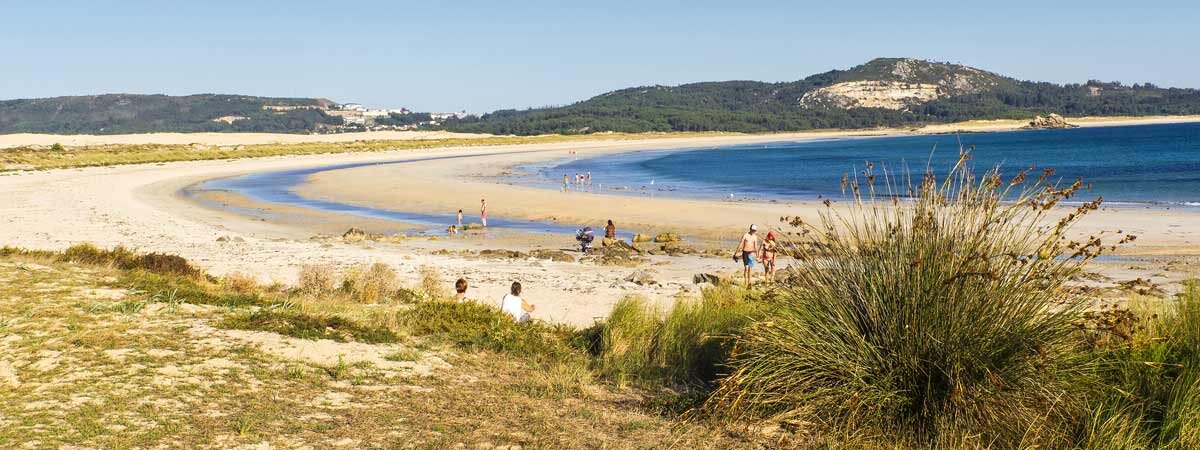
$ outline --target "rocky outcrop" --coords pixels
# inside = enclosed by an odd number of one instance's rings
[[[998,75],[962,65],[931,62],[908,58],[882,58],[853,69],[838,82],[806,92],[798,100],[803,107],[852,108],[878,108],[896,110],[907,110],[911,107],[951,96],[981,92],[995,87],[1003,79]]]
[[[1045,117],[1038,115],[1031,121],[1028,124],[1025,128],[1034,129],[1045,129],[1068,128],[1075,128],[1077,125],[1070,124],[1060,115],[1052,113]]]
[[[922,83],[910,83],[895,81],[853,81],[835,84],[805,93],[800,100],[802,106],[821,106],[847,109],[852,108],[880,108],[896,110],[903,110],[915,105],[935,100],[943,96],[939,85]]]

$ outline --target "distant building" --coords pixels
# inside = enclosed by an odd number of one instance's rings
[[[467,117],[469,114],[465,110],[457,112],[441,113],[430,113],[431,118],[435,120],[442,120],[452,118],[456,118],[461,119]]]
[[[365,112],[367,109],[363,105],[354,103],[345,104],[341,105],[341,109],[345,111],[352,111]]]
[[[228,124],[232,125],[235,122],[242,120],[248,120],[250,117],[241,116],[229,115],[215,118],[210,121],[215,122],[219,122]]]

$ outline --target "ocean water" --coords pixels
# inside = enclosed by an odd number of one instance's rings
[[[224,191],[242,195],[259,202],[285,205],[326,212],[352,215],[429,226],[422,234],[445,235],[447,227],[456,222],[456,211],[448,211],[443,214],[429,214],[344,203],[333,200],[306,198],[294,192],[295,188],[305,183],[310,175],[321,172],[379,165],[403,164],[424,161],[463,158],[463,156],[443,156],[441,157],[411,158],[374,162],[329,165],[309,168],[260,172],[231,177],[208,180],[183,189],[182,193],[193,200],[213,207],[222,208],[245,215],[271,220],[274,215],[256,210],[231,206],[203,200],[195,194],[205,191]],[[603,228],[603,224],[566,224],[510,219],[496,213],[497,209],[494,205],[488,220],[489,229],[517,230],[538,233],[573,234],[584,225]],[[464,223],[479,222],[477,204],[474,208],[465,208]],[[626,230],[617,234],[623,238],[631,238],[633,232]]]
[[[706,198],[770,199],[842,197],[841,178],[862,170],[868,162],[902,175],[906,170],[918,178],[927,166],[942,174],[958,159],[960,147],[975,146],[973,164],[977,172],[998,166],[1009,176],[1031,166],[1056,169],[1054,177],[1068,184],[1079,177],[1093,186],[1076,199],[1087,200],[1102,196],[1107,204],[1131,203],[1200,206],[1200,123],[983,133],[838,139],[664,151],[644,151],[611,156],[563,161],[527,167],[537,173],[535,184],[560,187],[563,174],[592,172],[592,185],[581,189],[642,195]]]

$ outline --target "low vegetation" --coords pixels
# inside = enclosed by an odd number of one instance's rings
[[[1067,238],[1070,227],[1099,205],[1091,201],[1067,213],[1051,215],[1056,205],[1077,195],[1081,182],[1061,186],[1022,175],[1003,181],[995,171],[973,176],[965,153],[949,178],[927,176],[911,189],[872,185],[877,176],[869,168],[847,187],[853,196],[847,208],[831,206],[816,223],[795,222],[784,249],[800,262],[771,288],[749,290],[718,282],[665,308],[636,297],[621,299],[606,320],[584,329],[540,322],[518,324],[490,305],[447,301],[440,273],[425,269],[420,286],[403,286],[387,266],[362,266],[339,273],[328,266],[304,266],[296,287],[262,286],[246,276],[210,277],[180,258],[80,245],[59,253],[0,248],[0,281],[6,281],[0,305],[0,381],[17,387],[0,397],[0,445],[34,437],[43,443],[95,446],[147,446],[166,442],[213,447],[264,442],[285,446],[342,439],[363,447],[416,443],[426,448],[514,443],[530,448],[656,447],[667,441],[688,448],[1071,449],[1186,449],[1200,446],[1200,282],[1190,282],[1172,298],[1136,293],[1123,303],[1085,311],[1085,291],[1068,286],[1090,259],[1131,237],[1099,235],[1077,242]],[[75,395],[121,402],[120,390],[78,393],[97,384],[55,385],[46,350],[72,355],[70,364],[94,372],[105,383],[127,380],[159,388],[131,394],[168,402],[190,399],[170,381],[199,389],[206,402],[162,412],[146,426],[146,409],[116,408],[124,420]],[[127,362],[83,360],[133,347],[144,370],[128,375]],[[83,300],[76,285],[124,289],[106,300]],[[68,404],[66,418],[55,416],[29,402]],[[226,385],[258,388],[225,388],[207,375],[216,364]],[[325,357],[294,348],[339,348]],[[912,192],[901,199],[874,192]],[[65,342],[38,332],[67,333]],[[296,413],[330,419],[296,420]],[[50,400],[35,392],[60,392]]]
[[[611,448],[648,448],[667,441],[700,449],[737,447],[738,440],[703,425],[681,425],[638,406],[645,401],[635,392],[607,387],[590,372],[586,351],[576,344],[575,330],[544,324],[518,325],[491,308],[473,304],[402,300],[394,293],[379,296],[379,303],[364,304],[322,279],[319,289],[282,289],[178,271],[155,262],[139,268],[129,262],[151,261],[121,249],[101,250],[83,244],[64,253],[0,249],[0,387],[0,447],[27,448],[254,448],[593,448],[600,442]]]

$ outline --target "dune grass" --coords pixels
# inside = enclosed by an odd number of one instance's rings
[[[1058,448],[1071,443],[1071,425],[1086,412],[1088,389],[1094,385],[1091,366],[1081,356],[1077,328],[1082,300],[1064,286],[1100,250],[1100,239],[1072,243],[1064,234],[1097,203],[1088,203],[1057,221],[1047,216],[1057,203],[1075,194],[1081,183],[1060,187],[1041,179],[1028,184],[1024,173],[1011,180],[1001,180],[997,170],[976,177],[969,169],[966,152],[944,181],[928,174],[915,186],[874,185],[876,175],[869,167],[849,186],[855,196],[849,210],[826,208],[817,224],[795,221],[797,245],[790,248],[801,267],[791,271],[776,301],[737,343],[732,372],[706,406],[710,411],[734,419],[769,418],[776,421],[808,424],[808,432],[860,435],[916,447]]]
[[[1085,449],[1183,449],[1200,448],[1200,281],[1193,279],[1173,301],[1140,297],[1131,302],[1130,310],[1133,314],[1118,332],[1119,339],[1107,340],[1096,351],[1104,388],[1099,394],[1091,416],[1084,422],[1081,440]],[[1112,333],[1114,326],[1097,332]]]
[[[327,266],[302,268],[302,286],[284,290],[191,272],[186,260],[78,245],[63,253],[0,249],[0,256],[19,255],[120,269],[113,286],[132,287],[139,297],[88,310],[93,314],[138,315],[154,302],[222,305],[221,327],[272,332],[295,337],[369,343],[405,342],[403,350],[388,349],[387,361],[419,361],[427,345],[461,354],[492,355],[530,370],[504,384],[507,395],[585,404],[608,389],[637,392],[639,407],[679,425],[720,429],[726,446],[757,445],[773,448],[975,449],[980,448],[1185,449],[1200,447],[1200,282],[1193,281],[1174,299],[1134,296],[1126,307],[1082,314],[1079,294],[1065,285],[1102,247],[1102,236],[1075,243],[1064,238],[1071,225],[1095,206],[1092,202],[1058,220],[1047,220],[1053,205],[1074,194],[1079,184],[1057,189],[1037,180],[1035,189],[1018,188],[1020,180],[1001,183],[993,171],[978,179],[961,172],[942,183],[926,177],[912,199],[889,201],[863,196],[851,213],[829,209],[820,224],[800,224],[788,248],[802,262],[767,293],[721,284],[662,309],[639,297],[620,299],[607,319],[588,330],[538,322],[519,325],[490,305],[434,300],[436,274],[427,272],[420,287],[400,286],[390,269],[361,267],[340,275]],[[337,380],[359,378],[338,371]],[[496,367],[474,367],[485,374]]]
[[[395,333],[384,327],[362,325],[348,319],[335,315],[316,315],[276,309],[259,309],[227,317],[220,325],[225,328],[272,332],[284,335],[306,339],[326,339],[342,342],[393,343],[399,340]]]
[[[56,252],[30,252],[9,248],[0,253],[0,395],[0,448],[17,448],[598,448],[628,449],[660,447],[664,442],[691,449],[745,448],[741,441],[702,425],[682,424],[644,411],[640,396],[600,385],[586,367],[553,360],[541,365],[510,353],[463,351],[398,333],[402,344],[372,345],[360,337],[344,336],[355,344],[321,343],[326,347],[353,348],[366,354],[324,363],[254,343],[255,335],[220,328],[220,324],[259,311],[256,322],[279,322],[269,328],[286,335],[268,338],[275,345],[309,348],[309,344],[285,337],[302,328],[318,335],[368,324],[349,319],[344,321],[300,309],[306,295],[260,286],[253,292],[263,303],[214,307],[192,302],[203,290],[207,299],[217,301],[234,289],[222,280],[151,273],[143,269],[122,269],[107,262],[72,262]],[[149,274],[156,285],[188,286],[195,291],[161,296],[127,284]],[[343,299],[347,308],[384,309]],[[408,369],[434,364],[431,374]],[[371,363],[362,356],[375,356],[387,364]]]
[[[665,385],[706,394],[725,373],[726,365],[733,343],[745,327],[757,318],[762,305],[747,298],[747,292],[730,284],[703,289],[699,298],[679,298],[665,314],[640,297],[630,296],[619,301],[608,318],[599,327],[599,344],[595,351],[600,372],[621,384],[634,382]]]

